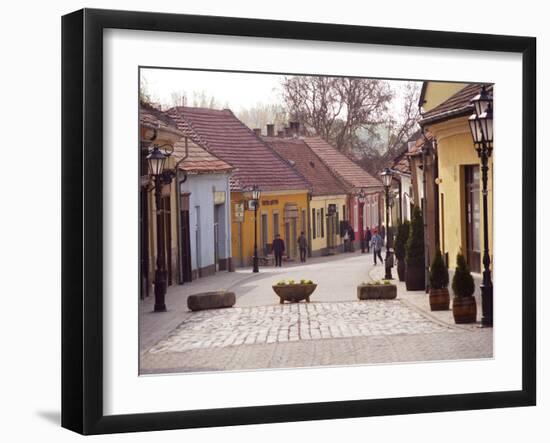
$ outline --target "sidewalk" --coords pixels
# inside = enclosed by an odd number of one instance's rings
[[[450,309],[446,311],[430,311],[429,294],[424,291],[407,291],[405,283],[399,281],[397,273],[397,266],[392,267],[393,284],[397,285],[397,298],[401,300],[409,306],[416,309],[433,320],[451,327],[466,330],[477,330],[481,325],[481,296],[480,291],[481,275],[477,274],[472,274],[475,284],[476,289],[474,295],[476,299],[477,307],[477,317],[478,321],[476,323],[459,325],[455,324],[452,310],[452,302],[453,294],[450,286],[452,281],[454,270],[449,270],[449,291],[451,299]],[[369,274],[370,280],[384,280],[385,270],[385,265],[383,264],[371,268]]]

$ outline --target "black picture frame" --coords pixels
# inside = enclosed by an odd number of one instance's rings
[[[62,17],[62,426],[83,434],[95,434],[297,421],[524,406],[536,405],[536,120],[536,38],[524,37],[311,23],[157,13],[83,9]],[[108,28],[307,40],[508,52],[521,54],[523,69],[522,125],[523,131],[522,149],[522,255],[522,388],[516,391],[471,393],[465,394],[263,406],[106,416],[103,412],[102,273],[103,258],[102,159],[103,31]]]

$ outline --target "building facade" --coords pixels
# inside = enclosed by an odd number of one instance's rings
[[[141,104],[140,109],[140,133],[141,137],[140,164],[140,298],[146,297],[151,293],[154,277],[158,247],[157,232],[157,214],[160,210],[162,223],[164,258],[166,266],[167,285],[181,284],[220,270],[232,270],[231,245],[228,202],[222,202],[222,193],[228,193],[231,166],[210,154],[188,138],[184,132],[177,129],[174,121],[165,113],[147,104]],[[159,145],[170,144],[174,148],[163,169],[171,173],[171,179],[162,185],[160,205],[157,206],[146,157],[155,144]],[[206,216],[199,224],[200,230],[192,222],[197,219],[197,211]]]
[[[309,256],[329,255],[343,250],[343,239],[340,233],[340,221],[343,215],[343,210],[347,203],[347,194],[344,187],[306,143],[299,136],[283,137],[264,136],[264,141],[279,155],[283,158],[302,175],[309,185],[310,191],[307,210],[302,216],[302,220],[309,225],[309,229],[300,228],[308,238]]]
[[[472,272],[480,272],[481,268],[482,247],[484,243],[483,228],[484,221],[482,208],[480,160],[475,150],[467,119],[473,113],[473,107],[470,102],[481,90],[481,84],[469,84],[464,87],[424,114],[420,124],[433,135],[437,156],[437,189],[439,237],[439,245],[442,251],[448,258],[448,265],[454,268],[456,256],[459,252],[464,255]],[[490,255],[492,255],[493,205],[493,157],[489,157],[488,196],[488,223]]]
[[[258,247],[258,255],[261,259],[269,254],[274,235],[279,234],[286,244],[285,259],[296,260],[299,256],[297,240],[302,229],[308,231],[308,205],[309,185],[302,176],[264,142],[259,135],[247,127],[229,110],[221,110],[187,107],[176,107],[167,112],[177,123],[178,128],[188,134],[192,139],[206,148],[211,153],[234,167],[230,180],[231,234],[231,245],[234,261],[237,266],[250,266],[253,260],[255,239]],[[252,198],[251,192],[252,186],[257,186],[261,193],[256,215],[250,202]]]

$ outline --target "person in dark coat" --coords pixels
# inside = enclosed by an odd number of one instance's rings
[[[370,245],[372,238],[372,233],[369,227],[367,226],[365,235],[366,247],[367,253],[371,252],[370,251]]]
[[[354,250],[354,248],[355,234],[353,229],[350,225],[348,229],[349,237],[349,252],[353,252]]]
[[[306,262],[306,257],[308,244],[304,232],[301,232],[297,242],[299,247],[300,253],[300,261],[302,262]]]
[[[282,265],[282,258],[283,254],[285,251],[285,245],[283,239],[280,238],[280,234],[277,234],[274,239],[272,245],[272,250],[274,254],[275,258],[275,266],[279,266],[280,268]]]

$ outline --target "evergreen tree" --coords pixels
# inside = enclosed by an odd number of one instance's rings
[[[424,253],[424,242],[423,219],[422,214],[419,208],[416,205],[413,210],[412,219],[410,226],[409,235],[406,244],[406,262],[408,266],[423,266],[425,258]]]
[[[437,248],[435,256],[430,268],[429,280],[430,284],[430,288],[437,289],[442,289],[447,287],[449,283],[449,276],[448,271],[444,263],[441,251]]]
[[[454,294],[459,297],[467,297],[472,295],[475,290],[475,286],[473,278],[470,272],[469,268],[463,255],[459,253],[457,256],[457,265],[454,276],[453,275],[452,287]]]
[[[399,224],[395,241],[395,255],[398,260],[402,260],[405,258],[406,250],[406,243],[409,235],[410,223],[407,219],[404,222]]]

